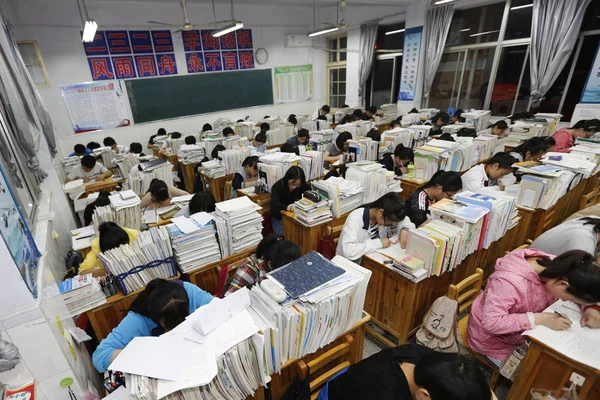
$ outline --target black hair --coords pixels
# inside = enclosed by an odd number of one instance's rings
[[[432,177],[422,188],[427,188],[434,187],[440,185],[445,192],[459,192],[463,187],[462,183],[462,179],[460,173],[453,171],[448,171],[440,170],[434,173]]]
[[[257,156],[251,156],[245,158],[242,164],[242,167],[247,167],[256,170],[258,169],[259,157]]]
[[[107,137],[103,139],[103,143],[105,147],[110,147],[116,144],[116,141],[111,137]]]
[[[326,180],[331,177],[340,177],[345,178],[346,174],[348,168],[346,164],[341,164],[343,165],[331,166],[330,165],[330,169],[323,179]]]
[[[352,139],[352,134],[349,132],[345,132],[347,131],[339,133],[339,134],[335,141],[336,145],[338,148],[339,149],[343,149],[345,142]]]
[[[310,138],[310,135],[308,130],[303,128],[299,130],[298,131],[297,136],[300,137],[306,137]]]
[[[171,139],[180,139],[182,136],[183,135],[179,132],[172,132],[170,135]]]
[[[283,235],[279,235],[272,233],[264,237],[259,243],[256,248],[255,254],[257,259],[262,259],[265,253],[271,246],[279,241],[284,239]]]
[[[596,119],[592,119],[588,120],[581,120],[579,121],[572,127],[569,129],[582,129],[585,131],[591,131],[596,132],[600,131],[600,120]]]
[[[408,113],[409,114],[417,113],[418,115],[419,111],[415,108],[411,109]]]
[[[129,146],[130,152],[136,154],[141,154],[143,151],[143,147],[141,143],[136,142],[132,142]]]
[[[159,179],[155,178],[151,181],[148,192],[151,193],[152,201],[156,203],[160,203],[169,199],[169,189],[167,183]]]
[[[556,143],[555,139],[550,136],[548,136],[543,138],[545,142],[546,147],[546,151],[547,150],[556,145]]]
[[[381,134],[378,129],[374,128],[368,132],[366,136],[370,138],[375,141],[379,142],[381,139]]]
[[[343,104],[342,108],[349,108],[349,105],[347,104]]]
[[[301,251],[299,247],[296,243],[284,239],[280,239],[273,244],[263,253],[263,259],[265,267],[269,272],[277,269],[301,257]]]
[[[301,180],[301,186],[307,185],[306,184],[306,179],[305,174],[303,169],[297,166],[291,166],[286,172],[283,178],[283,179],[286,183],[291,180],[292,181],[299,179]]]
[[[499,152],[492,157],[488,160],[483,163],[487,165],[499,164],[498,168],[505,169],[512,169],[512,165],[518,161],[517,159],[506,152]]]
[[[291,116],[288,118],[288,122],[294,125],[297,125],[298,123],[297,118],[295,116]]]
[[[195,136],[191,135],[185,137],[185,144],[188,145],[192,145],[196,144],[197,140]]]
[[[223,136],[235,135],[235,134],[234,130],[230,127],[225,127],[222,132],[223,134]]]
[[[538,275],[542,278],[566,280],[569,284],[567,292],[587,303],[595,303],[600,301],[600,267],[595,263],[595,259],[593,255],[581,250],[572,250],[564,253],[551,260],[547,258],[538,259],[537,263],[547,268]]]
[[[354,115],[352,114],[348,114],[344,116],[341,121],[341,124],[346,124],[352,122],[353,122],[356,120]]]
[[[117,224],[113,222],[103,222],[99,227],[99,244],[101,252],[104,252],[120,246],[129,243],[129,237],[127,232]]]
[[[489,126],[488,125],[488,129],[491,129],[495,127],[503,130],[508,129],[508,125],[505,120],[500,120]]]
[[[584,222],[583,226],[588,225],[593,225],[593,232],[598,233],[600,233],[600,218],[594,217],[585,217],[580,219],[582,220],[580,221]]]
[[[355,109],[352,114],[355,118],[362,119],[363,115],[363,114],[362,110],[358,109]]]
[[[300,154],[300,151],[297,145],[289,144],[291,143],[286,142],[281,146],[280,151],[282,153],[292,153],[298,155]]]
[[[390,129],[392,129],[396,127],[397,126],[401,126],[401,117],[398,118],[400,119],[393,120],[390,124]]]
[[[511,116],[511,122],[513,123],[519,120],[528,119],[534,118],[536,116],[532,113],[527,111],[526,112],[516,113]]]
[[[266,119],[271,117],[269,115],[265,115],[263,119]]]
[[[394,152],[394,156],[395,156],[400,159],[404,159],[409,160],[412,162],[414,159],[414,153],[412,149],[408,147],[406,147],[402,144],[398,144],[395,149]]]
[[[189,203],[189,208],[190,216],[199,212],[214,212],[216,208],[216,201],[213,195],[210,191],[205,190],[195,194],[192,198]]]
[[[383,209],[383,214],[384,218],[393,221],[401,222],[405,218],[406,214],[406,210],[404,201],[395,192],[391,192],[384,195],[377,200],[369,204],[365,205],[366,208]]]
[[[462,128],[458,130],[457,135],[459,137],[473,137],[473,138],[477,137],[477,134],[475,129],[473,128]]]
[[[271,130],[269,123],[263,122],[260,126],[260,130],[264,132]]]
[[[291,118],[296,118],[296,114],[291,114],[288,116],[288,120]]]
[[[458,117],[456,118],[462,119],[462,115],[463,111],[462,109],[456,109],[453,114],[453,117]]]
[[[171,330],[184,321],[189,314],[189,297],[182,283],[175,282],[162,279],[153,279],[135,299],[128,310],[150,318],[158,325],[162,325],[167,331]]]
[[[238,119],[236,122],[236,123],[240,123],[246,121],[243,119]]]
[[[331,112],[330,111],[330,109],[329,105],[323,105],[321,108],[321,110],[327,113]]]
[[[366,110],[373,114],[376,114],[377,112],[377,107],[373,106],[371,106]]]
[[[429,393],[431,400],[491,400],[492,394],[484,374],[475,360],[467,356],[454,353],[430,352],[419,360],[415,365],[414,370],[414,380],[417,386],[425,389]]]
[[[74,147],[74,151],[76,154],[77,155],[85,155],[86,151],[86,147],[82,144],[76,144]]]
[[[162,128],[159,128],[157,132],[157,136],[163,136],[167,134],[166,129]]]
[[[225,149],[227,148],[223,145],[222,145],[218,144],[220,145],[215,146],[212,151],[211,154],[212,159],[222,159],[218,156],[218,152],[227,150]]]
[[[90,155],[86,155],[82,157],[81,161],[81,165],[88,168],[93,169],[96,164],[96,158]]]
[[[452,135],[448,132],[445,132],[441,134],[439,138],[438,136],[438,140],[448,141],[450,142],[454,142],[456,141]]]
[[[213,130],[213,128],[211,124],[207,123],[205,123],[202,128],[202,132],[204,132]]]
[[[322,115],[321,115],[317,117],[317,120],[320,120],[327,121],[327,120],[326,116]]]
[[[449,122],[450,117],[449,116],[446,112],[440,111],[432,117],[431,121],[434,125],[438,120],[441,120],[445,123],[443,124],[448,124]]]
[[[267,142],[267,136],[265,132],[263,130],[255,135],[254,140],[263,144]]]
[[[549,148],[545,139],[541,137],[534,137],[527,140],[520,145],[514,148],[512,151],[521,154],[524,160],[525,160],[527,152],[529,152],[531,156],[538,155],[547,151],[548,147]]]
[[[110,201],[109,199],[110,193],[107,191],[104,190],[100,191],[96,200],[85,207],[84,214],[84,226],[88,226],[92,223],[94,211],[97,207],[110,205]]]
[[[89,142],[86,147],[92,151],[98,148],[103,147],[97,142],[91,141],[93,142]]]

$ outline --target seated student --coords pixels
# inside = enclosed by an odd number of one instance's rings
[[[389,171],[395,171],[396,176],[401,176],[409,172],[407,166],[414,161],[414,153],[412,149],[406,147],[402,144],[398,144],[395,149],[393,154],[389,153],[384,154],[380,162]]]
[[[163,181],[155,178],[151,182],[148,192],[141,198],[140,208],[159,208],[169,206],[173,197],[189,195],[189,193],[173,186],[169,186]]]
[[[282,179],[281,179],[271,186],[271,200],[272,222],[273,231],[277,234],[281,235],[283,231],[282,219],[281,212],[286,210],[293,211],[293,203],[301,199],[303,192],[311,189],[310,185],[306,183],[304,171],[299,166],[291,166]]]
[[[323,105],[323,106],[312,114],[311,120],[313,121],[317,120],[319,116],[323,116],[325,117],[327,121],[331,123],[332,118],[330,114],[330,109],[329,105]]]
[[[365,120],[374,120],[376,116],[381,117],[382,113],[374,106],[371,106],[366,109],[362,119]]]
[[[308,130],[303,128],[299,130],[297,135],[293,136],[285,142],[293,146],[305,145],[309,145],[308,144],[310,140],[310,135]]]
[[[341,177],[345,179],[346,173],[348,167],[344,164],[336,166],[332,166],[332,167],[329,171],[324,177],[323,179],[326,180],[331,177]]]
[[[453,124],[462,123],[466,121],[466,119],[462,117],[463,110],[461,109],[457,109],[451,118],[450,123]]]
[[[290,123],[293,127],[293,131],[295,136],[297,134],[298,122],[296,116],[293,114],[292,114],[288,117],[287,122]]]
[[[347,368],[347,370],[330,380],[320,392],[317,400],[375,399],[380,400],[492,400],[492,394],[484,374],[475,360],[467,356],[458,354],[437,352],[419,344],[406,344],[397,347],[387,348]]]
[[[180,139],[183,135],[179,132],[173,132],[169,134],[169,138],[163,142],[161,149],[159,151],[159,155],[165,155],[167,154],[167,150],[170,148],[170,144],[172,139]]]
[[[236,272],[225,295],[226,296],[244,287],[250,287],[264,279],[266,274],[301,257],[301,252],[299,246],[295,243],[285,240],[282,235],[270,234],[263,238],[256,248],[256,252],[246,259],[236,270]]]
[[[92,150],[91,150],[82,144],[76,144],[74,147],[74,152],[73,152],[68,156],[70,157],[77,156],[82,157],[86,155],[90,155],[92,154]]]
[[[165,129],[163,128],[159,128],[156,134],[150,136],[147,146],[148,149],[152,149],[154,146],[154,139],[158,136],[165,136],[167,133]]]
[[[188,205],[184,206],[175,216],[176,217],[184,216],[185,217],[190,217],[190,216],[200,212],[206,212],[211,213],[215,211],[216,207],[216,201],[213,195],[210,191],[204,190],[194,194]]]
[[[553,253],[560,254],[572,250],[581,250],[586,252],[595,256],[597,261],[600,261],[600,254],[599,250],[600,240],[600,217],[586,217],[575,219],[564,222],[545,232],[531,243],[531,247],[540,250],[549,254]]]
[[[237,123],[241,123],[246,121],[243,119],[239,119],[235,122]]]
[[[254,186],[257,180],[258,176],[258,170],[259,156],[250,156],[245,159],[240,167],[236,171],[233,176],[232,183],[231,194],[231,198],[236,198],[236,190],[250,187]]]
[[[342,125],[345,124],[350,123],[356,121],[356,117],[352,114],[346,114],[342,119],[340,124]]]
[[[428,211],[431,204],[446,198],[451,198],[457,193],[462,190],[462,183],[461,176],[458,172],[441,170],[436,172],[428,182],[410,195],[407,204],[407,214],[411,221],[418,227],[422,226],[430,220]]]
[[[300,151],[299,147],[286,142],[281,146],[280,151],[282,153],[290,153],[298,155],[300,155]]]
[[[217,145],[211,152],[211,159],[216,159],[221,160],[221,159],[218,155],[218,153],[226,150],[226,147],[223,145]]]
[[[96,200],[86,206],[84,210],[84,225],[87,226],[91,225],[93,221],[93,215],[96,208],[97,207],[110,205],[110,199],[109,201],[110,192],[102,190],[100,191]]]
[[[518,160],[505,152],[501,152],[496,154],[486,162],[474,166],[468,171],[462,175],[463,189],[470,192],[491,194],[498,191],[503,191],[505,186],[498,183],[501,178],[513,172],[512,165]]]
[[[499,120],[485,129],[478,132],[477,133],[478,136],[484,134],[490,134],[495,135],[499,137],[503,137],[505,133],[506,129],[508,129],[508,125],[505,120]]]
[[[271,130],[269,123],[264,122],[260,124],[260,131],[265,133],[270,130]]]
[[[91,272],[95,276],[102,276],[106,275],[106,271],[98,259],[98,254],[118,247],[124,244],[128,244],[136,240],[139,234],[137,230],[127,228],[123,228],[113,222],[104,222],[99,227],[99,238],[93,238],[91,248],[84,261],[80,264],[79,275],[84,275]]]
[[[212,131],[213,129],[212,125],[208,123],[205,123],[202,128],[202,129],[201,133],[203,134],[208,131]]]
[[[94,150],[102,147],[98,142],[90,141],[85,147],[91,151],[90,155],[91,153],[92,155]]]
[[[450,117],[446,112],[440,111],[431,118],[432,119],[424,124],[428,125],[432,125],[432,129],[430,131],[430,135],[434,135],[441,134],[441,127],[449,124]]]
[[[235,134],[234,130],[230,127],[225,127],[222,132],[223,133],[223,137],[228,137],[235,136]]]
[[[67,176],[65,183],[78,179],[82,179],[86,183],[90,182],[91,180],[102,181],[112,176],[114,174],[101,164],[97,162],[95,156],[87,155],[82,157],[80,165],[73,167],[71,171]]]
[[[476,138],[477,136],[475,129],[471,128],[461,128],[457,133],[457,137],[469,137]]]
[[[406,205],[396,193],[390,192],[373,202],[355,210],[350,213],[343,227],[337,247],[336,254],[360,264],[364,255],[382,248],[386,248],[396,243],[398,238],[402,249],[406,247],[408,236],[408,229],[416,227],[406,215]]]
[[[546,136],[547,137],[543,137],[546,147],[546,152],[553,152],[556,145],[556,142],[554,138]]]
[[[352,114],[354,117],[356,122],[357,121],[363,120],[364,115],[361,109],[355,109]]]
[[[129,150],[131,154],[135,154],[141,156],[139,157],[143,157],[146,155],[141,151],[143,151],[143,147],[141,143],[136,142],[132,142],[129,146]]]
[[[390,124],[390,129],[401,128],[402,126],[401,122],[402,116],[400,116],[395,120],[393,120]]]
[[[575,139],[580,138],[588,138],[594,135],[596,132],[600,131],[600,120],[594,119],[590,120],[580,120],[572,128],[563,128],[555,132],[552,136],[556,144],[553,152],[566,153],[570,152],[570,148],[574,146]]]
[[[415,108],[411,109],[408,113],[409,114],[419,113],[419,110]]]
[[[527,339],[521,334],[526,330],[532,329],[537,325],[543,325],[554,330],[563,330],[571,328],[571,320],[553,313],[545,313],[544,310],[558,299],[570,301],[580,304],[600,302],[600,267],[594,263],[594,257],[585,251],[577,250],[569,251],[556,257],[535,249],[523,249],[514,251],[497,260],[494,273],[488,278],[485,290],[476,298],[472,306],[468,323],[468,342],[470,349],[488,357],[497,365],[503,363],[515,349],[525,344]]]
[[[348,132],[341,132],[335,140],[335,142],[330,143],[325,147],[324,158],[324,168],[329,169],[330,165],[340,160],[340,155],[348,151],[348,145],[347,141],[352,139],[352,134]]]
[[[131,305],[125,317],[98,346],[92,356],[93,363],[97,371],[101,373],[105,371],[111,363],[134,337],[158,336],[173,329],[183,322],[185,318],[199,308],[211,302],[214,297],[191,283],[178,280],[170,281],[162,279],[154,279],[148,283],[144,290],[137,296]]]
[[[548,143],[545,138],[539,137],[534,137],[527,140],[508,153],[518,161],[516,162],[531,161],[537,161],[543,157],[549,147]],[[500,183],[505,186],[514,184],[518,181],[520,181],[520,174],[512,173],[501,178]]]
[[[267,143],[267,137],[265,131],[261,131],[255,135],[250,144],[254,147],[255,151],[255,152],[264,153],[266,152],[267,148],[266,141]]]
[[[123,153],[127,153],[125,146],[121,145],[118,145],[115,140],[111,137],[108,137],[104,138],[103,143],[105,147],[109,147],[117,154]]]
[[[457,142],[456,141],[452,135],[452,134],[448,132],[443,132],[438,138],[438,140],[453,142]]]
[[[370,138],[374,141],[379,142],[381,139],[381,134],[378,129],[374,128],[367,133],[366,137]]]
[[[196,144],[197,142],[196,137],[192,135],[189,135],[185,137],[185,144],[181,145],[178,152],[178,157],[182,157],[183,152],[190,150],[197,150],[201,147]]]
[[[511,119],[511,123],[513,124],[517,121],[522,120],[535,118],[535,114],[534,114],[530,112],[523,112],[519,113],[516,113],[509,117]]]

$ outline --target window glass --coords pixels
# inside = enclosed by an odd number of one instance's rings
[[[405,22],[389,25],[384,25],[380,26],[378,30],[377,42],[376,49],[389,50],[399,50],[403,49],[404,45],[404,32],[400,32],[388,35],[386,35],[386,32],[391,32],[403,29],[405,28]]]
[[[329,39],[328,42],[329,44],[328,49],[331,50],[337,50],[337,39]],[[330,51],[329,54],[329,62],[336,62],[337,60],[337,51]]]
[[[581,31],[587,31],[596,30],[600,29],[600,1],[592,1],[588,6],[584,18],[582,22]]]
[[[533,7],[531,6],[534,0],[512,0],[504,40],[527,38],[531,36],[532,16]]]
[[[468,51],[462,82],[458,108],[465,109],[483,109],[485,101],[487,90],[490,83],[490,77],[495,50],[494,48],[486,48],[484,49],[474,49]]]
[[[393,77],[394,59],[387,59],[385,60],[376,60],[373,71],[374,79],[372,91],[373,91],[371,102],[370,104],[379,107],[383,104],[391,103],[390,95]]]
[[[342,37],[339,39],[340,43],[340,49],[347,49],[347,37]],[[347,59],[347,52],[343,51],[340,51],[339,56],[340,61],[346,61]]]
[[[505,6],[504,2],[481,7],[462,10],[455,10],[448,35],[446,46],[452,46],[482,43],[493,42],[498,40],[501,25]]]
[[[512,109],[515,97],[517,94],[518,86],[524,62],[526,61],[527,49],[528,45],[503,47],[499,62],[498,69],[491,100],[490,108],[492,111],[492,115],[507,116],[512,114]]]
[[[443,54],[441,61],[436,73],[430,92],[428,107],[435,108],[442,110],[455,106],[464,58],[464,51],[459,52],[448,52]]]

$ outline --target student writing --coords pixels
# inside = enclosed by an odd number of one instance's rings
[[[419,227],[430,221],[429,210],[430,205],[443,199],[451,198],[457,193],[462,190],[462,180],[459,173],[452,171],[445,171],[441,170],[436,172],[428,182],[410,195],[407,204],[407,214],[413,224]]]
[[[82,144],[76,144],[74,147],[74,152],[73,152],[68,156],[70,157],[77,156],[82,157],[86,155],[90,155],[92,154],[92,150],[91,150]]]
[[[258,170],[259,156],[250,156],[245,159],[240,167],[236,171],[233,176],[231,194],[231,198],[236,198],[236,190],[254,186],[258,177]]]
[[[477,193],[490,194],[495,192],[504,190],[504,185],[500,184],[499,180],[503,177],[513,172],[512,166],[517,160],[508,153],[502,152],[496,154],[489,160],[481,164],[476,165],[464,174],[462,176],[463,189],[469,191]]]
[[[312,114],[311,120],[314,121],[318,119],[318,117],[323,116],[325,117],[327,121],[331,123],[332,118],[331,118],[329,105],[323,105],[323,106]]]
[[[299,166],[291,166],[288,170],[283,178],[276,182],[271,189],[271,200],[272,222],[273,231],[277,234],[281,235],[283,231],[282,219],[281,212],[287,210],[293,210],[293,203],[301,199],[303,192],[311,189],[310,185],[307,184],[304,172]]]
[[[91,272],[95,276],[101,276],[106,275],[106,271],[98,259],[98,254],[118,247],[124,244],[128,244],[136,240],[139,234],[137,230],[127,228],[123,228],[113,222],[104,222],[99,227],[99,237],[92,240],[91,250],[87,255],[85,259],[80,266],[79,271],[80,276]]]
[[[195,194],[190,201],[188,205],[184,206],[180,211],[178,211],[175,217],[185,216],[186,217],[190,217],[190,216],[200,212],[206,212],[211,213],[215,211],[216,207],[216,201],[213,195],[210,191],[202,191]]]
[[[154,139],[158,136],[165,136],[167,133],[165,129],[163,128],[159,128],[156,134],[150,136],[149,141],[148,139],[147,147],[148,149],[152,149],[154,146]]]
[[[257,152],[261,153],[265,153],[267,149],[267,144],[266,146],[267,139],[266,132],[262,131],[258,133],[257,133],[252,140],[251,144],[254,148],[254,151]]]
[[[306,145],[305,146],[309,143],[310,139],[310,135],[308,130],[303,128],[298,131],[297,135],[293,136],[285,142],[292,146]]]
[[[588,138],[592,136],[597,132],[600,131],[600,120],[596,119],[590,120],[580,120],[573,126],[569,128],[563,128],[555,132],[552,136],[556,143],[553,152],[566,153],[570,152],[570,148],[574,146],[574,143],[577,138]]]
[[[395,149],[393,154],[391,153],[386,153],[382,158],[380,162],[389,171],[394,171],[397,176],[401,176],[408,173],[408,164],[414,162],[414,153],[412,149],[406,147],[402,144],[398,144]]]
[[[86,183],[92,180],[98,181],[102,181],[110,177],[114,174],[102,165],[103,164],[98,163],[95,157],[87,154],[86,156],[82,157],[80,165],[74,167],[67,176],[65,182],[69,182],[78,179],[82,179]]]
[[[352,134],[348,132],[341,132],[337,137],[334,142],[327,145],[325,149],[324,156],[324,168],[329,169],[331,164],[332,164],[340,160],[340,155],[347,152],[349,147],[347,141],[352,139]]]
[[[448,114],[442,111],[436,114],[432,117],[430,121],[426,122],[426,124],[431,125],[432,125],[432,129],[430,131],[430,135],[434,135],[441,134],[441,128],[444,126],[449,124],[449,122],[450,118]]]
[[[148,208],[159,208],[169,206],[173,197],[189,195],[189,193],[176,187],[167,185],[164,181],[155,178],[151,181],[149,189],[142,199],[140,205],[141,209]]]
[[[153,279],[137,297],[131,305],[126,316],[99,345],[94,352],[92,357],[93,363],[98,372],[103,373],[134,337],[157,336],[171,330],[184,321],[186,317],[202,306],[208,304],[213,298],[212,296],[196,286],[188,282],[178,281],[169,281],[162,279]]]
[[[495,123],[491,125],[486,129],[482,130],[479,132],[477,132],[477,135],[488,134],[497,135],[495,136],[503,137],[508,126],[505,120],[500,120]]]

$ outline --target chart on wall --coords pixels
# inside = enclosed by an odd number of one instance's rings
[[[74,132],[79,133],[120,127],[130,125],[130,120],[124,92],[119,81],[104,81],[98,82],[81,83],[70,85],[60,85],[63,98],[65,102]]]
[[[9,250],[12,258],[29,290],[36,299],[37,297],[37,271],[39,260],[41,255],[38,250],[31,233],[28,228],[24,218],[21,213],[11,189],[8,184],[3,170],[0,167],[0,233],[5,244]]]
[[[313,82],[312,65],[301,65],[297,66],[274,67],[275,79],[275,83],[276,103],[282,103],[311,100],[313,93]]]
[[[402,68],[400,89],[398,97],[398,100],[406,101],[410,101],[414,100],[416,91],[418,74],[419,59],[422,41],[423,26],[410,28],[405,29],[404,38],[404,47],[402,59]]]
[[[589,74],[588,79],[584,88],[580,102],[583,103],[600,103],[600,43],[596,53],[594,62]]]

